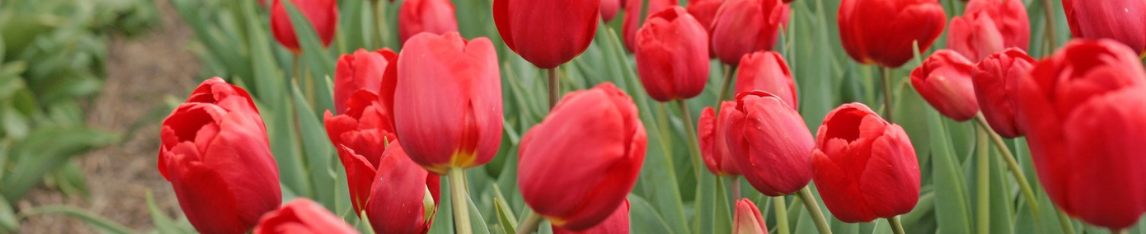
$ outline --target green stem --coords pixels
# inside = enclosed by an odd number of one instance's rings
[[[300,76],[300,68],[299,70],[300,64],[300,56],[297,54],[293,54],[292,65],[292,77],[296,84],[297,84],[298,80]],[[338,110],[341,111],[343,110]]]
[[[384,38],[386,33],[385,10],[385,5],[384,1],[380,0],[370,1],[372,10],[375,28],[374,32],[375,32],[373,43],[377,48],[381,48],[386,47],[384,44]]]
[[[772,199],[774,203],[775,209],[774,209],[776,217],[777,224],[776,225],[778,234],[788,234],[790,233],[788,225],[787,206],[784,195],[780,195],[782,196],[777,196]]]
[[[538,228],[543,218],[535,213],[531,213],[526,219],[518,228],[515,233],[522,234],[529,234],[535,232]]]
[[[1046,37],[1049,44],[1049,48],[1053,48],[1057,47],[1057,43],[1055,23],[1054,13],[1053,6],[1051,0],[1042,0],[1043,6],[1045,11],[1046,23]],[[1043,54],[1048,54],[1052,51],[1048,51]]]
[[[1075,229],[1074,231],[1073,225],[1070,218],[1063,212],[1061,211],[1057,211],[1055,212],[1059,221],[1060,225],[1063,230],[1064,234],[1075,234]]]
[[[887,220],[893,231],[893,233],[898,234],[904,234],[906,233],[904,229],[900,220],[899,216],[894,216],[892,217],[887,219]]]
[[[1129,233],[1128,230],[1124,229],[1119,230],[1111,229],[1110,232],[1112,234],[1127,234]]]
[[[551,69],[547,69],[548,91],[549,105],[551,110],[557,103],[560,97],[559,83],[558,74],[558,68],[553,68]]]
[[[682,116],[682,119],[685,125],[686,136],[684,137],[688,140],[691,159],[694,171],[698,179],[700,178],[702,172],[701,168],[703,167],[699,150],[699,144],[697,138],[696,130],[686,103],[684,100],[676,100]]]
[[[880,70],[883,83],[884,103],[884,118],[889,122],[894,122],[893,120],[892,113],[894,113],[892,109],[892,81],[890,68],[882,67],[881,65]]]
[[[1001,153],[1013,177],[1015,177],[1019,184],[1022,193],[1027,201],[1028,205],[1032,210],[1032,214],[1037,214],[1038,208],[1037,199],[1030,184],[1014,156],[1007,147],[1001,136],[994,132],[990,127],[982,113],[978,113],[976,117],[977,122],[982,128],[986,129],[998,151]]]
[[[472,234],[472,228],[468,211],[467,198],[464,181],[464,169],[460,167],[452,167],[447,169],[447,174],[450,186],[450,190],[455,220],[454,219],[455,228],[458,234]]]
[[[976,158],[977,182],[977,233],[981,234],[985,234],[989,233],[990,221],[990,214],[989,205],[990,201],[989,180],[989,150],[987,132],[984,128],[977,128]]]
[[[732,203],[734,204],[739,201],[741,197],[739,176],[733,176],[735,177],[730,177],[730,183],[732,199]]]
[[[809,212],[820,234],[831,234],[832,232],[828,223],[819,207],[818,203],[815,198],[812,194],[808,185],[797,193],[799,197],[802,201]]]
[[[732,78],[734,77],[733,72],[736,68],[728,65],[724,65],[724,71],[723,82],[722,87],[717,97],[716,104],[713,106],[715,110],[719,111],[719,109],[721,106],[721,102],[725,100],[729,90],[733,83]]]

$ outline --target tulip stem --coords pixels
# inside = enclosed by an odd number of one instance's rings
[[[468,209],[467,198],[464,181],[464,169],[460,167],[451,167],[447,169],[447,174],[450,186],[450,190],[455,220],[454,219],[455,228],[458,234],[472,234],[472,229]]]
[[[787,205],[785,199],[785,195],[780,195],[782,196],[777,196],[772,199],[774,203],[775,208],[776,222],[777,234],[789,234],[788,220],[787,211]]]
[[[990,233],[990,211],[989,207],[990,201],[989,178],[990,173],[989,168],[990,164],[989,159],[988,132],[983,128],[977,128],[976,158],[977,180],[977,196],[976,200],[977,204],[977,233],[983,234]]]
[[[716,103],[713,107],[719,114],[719,109],[721,106],[721,102],[724,101],[732,84],[733,72],[736,68],[725,64],[724,69],[723,82],[722,87],[717,97]]]
[[[734,177],[730,177],[730,186],[733,205],[734,203],[739,201],[741,197],[739,176],[732,176]]]
[[[549,105],[551,111],[555,107],[560,97],[559,83],[558,74],[558,68],[554,67],[556,68],[547,69],[548,91]]]
[[[381,48],[386,47],[384,44],[384,35],[386,34],[385,9],[385,4],[387,4],[380,0],[370,1],[372,6],[372,10],[375,28],[375,33],[373,43],[377,48]]]
[[[685,125],[686,136],[685,137],[689,143],[689,150],[694,171],[697,177],[695,178],[700,178],[702,173],[701,168],[703,165],[700,157],[699,144],[697,138],[696,129],[692,120],[692,118],[685,101],[677,99],[676,101],[680,110],[681,117]]]
[[[891,69],[886,67],[881,66],[880,69],[883,83],[884,103],[884,119],[890,123],[894,123],[892,115],[892,86]]]
[[[906,233],[904,229],[900,220],[899,216],[894,216],[890,218],[887,218],[887,220],[892,229],[894,234],[904,234]]]
[[[1044,0],[1042,1],[1045,12],[1046,21],[1046,34],[1047,40],[1049,44],[1048,48],[1052,48],[1052,50],[1057,46],[1057,42],[1055,28],[1055,22],[1053,6],[1051,0]],[[1053,51],[1047,51],[1043,54],[1048,54]]]
[[[828,223],[819,207],[818,203],[813,195],[810,190],[810,186],[806,186],[797,193],[804,204],[806,209],[808,210],[820,234],[831,234],[832,232]]]
[[[1037,199],[1030,184],[1014,156],[1007,147],[1001,136],[992,130],[982,113],[978,113],[976,117],[977,123],[988,132],[997,149],[1002,155],[1012,175],[1018,181],[1022,193],[1027,201],[1029,208],[1030,206],[1033,214],[1037,214],[1038,208]]]
[[[1075,231],[1072,223],[1070,219],[1064,212],[1060,211],[1055,211],[1055,212],[1060,224],[1060,226],[1065,234],[1075,234]]]
[[[1129,232],[1125,229],[1118,230],[1112,229],[1110,229],[1110,233],[1113,234],[1126,234]]]
[[[518,228],[515,233],[522,234],[527,234],[534,233],[538,228],[543,218],[535,213],[531,213]]]

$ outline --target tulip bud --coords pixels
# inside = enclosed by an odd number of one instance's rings
[[[455,32],[439,35],[423,33],[411,38],[406,44],[398,62],[398,82],[395,94],[394,116],[397,133],[411,159],[431,172],[443,175],[448,167],[469,168],[485,164],[495,156],[501,140],[503,123],[501,81],[496,52],[488,38],[478,38],[468,42]]]
[[[964,12],[964,16],[969,16],[981,13],[987,13],[994,23],[996,28],[1002,37],[1003,43],[1003,48],[1016,47],[1024,51],[1028,49],[1030,38],[1030,23],[1026,8],[1023,1],[1001,0],[973,0],[968,3]]]
[[[630,233],[629,213],[630,209],[629,201],[627,199],[613,211],[611,215],[599,224],[593,227],[583,231],[570,231],[554,225],[552,228],[554,234],[625,234]]]
[[[718,176],[729,176],[733,177],[741,175],[739,169],[732,157],[728,147],[726,135],[726,128],[729,118],[735,110],[736,102],[732,101],[723,101],[721,103],[719,116],[713,108],[707,107],[702,111],[698,120],[698,136],[699,144],[703,161],[708,169],[714,174]]]
[[[657,101],[665,102],[691,98],[701,94],[708,78],[710,66],[708,56],[708,38],[703,27],[682,8],[678,6],[674,6],[651,15],[649,19],[638,32],[635,59],[642,84],[650,96]]]
[[[1146,47],[1146,2],[1139,0],[1109,0],[1097,1],[1063,0],[1062,3],[1068,23],[1072,33],[1075,38],[1093,39],[1106,38],[1118,41],[1132,48],[1135,53],[1142,54]]]
[[[417,164],[410,160],[399,141],[393,141],[387,147],[378,165],[377,173],[370,190],[370,197],[365,209],[370,224],[377,233],[427,233],[430,228],[439,203],[440,179],[438,175],[428,172]]]
[[[971,79],[975,64],[969,61],[958,53],[951,50],[943,49],[936,52],[930,56],[918,67],[911,74],[911,83],[918,93],[932,106],[942,114],[956,121],[965,121],[975,117],[979,109]]]
[[[761,90],[775,95],[780,98],[793,109],[798,109],[797,92],[794,80],[787,64],[780,54],[772,51],[762,51],[745,55],[740,61],[737,71],[737,79],[734,93],[738,93],[749,92],[755,90]]]
[[[402,5],[399,11],[398,20],[398,30],[400,43],[404,44],[409,38],[419,33],[426,32],[436,34],[440,34],[458,31],[457,21],[455,15],[455,9],[453,3],[449,0],[406,0]]]
[[[1002,35],[990,15],[984,12],[974,14],[969,14],[965,16],[952,18],[948,36],[947,47],[952,50],[974,61],[979,61],[989,55],[1003,50],[1004,48]]]
[[[978,104],[985,118],[993,130],[1002,137],[1011,138],[1022,136],[1015,119],[1017,104],[1014,96],[1017,92],[1018,79],[1027,75],[1036,61],[1021,50],[1015,48],[1011,48],[989,56],[977,64],[972,76],[972,83],[974,87]]]
[[[647,0],[649,5],[644,13],[645,18],[641,18],[643,5],[645,0],[626,0],[625,13],[622,26],[622,38],[625,49],[630,52],[635,52],[636,40],[636,35],[639,27],[643,27],[644,23],[656,13],[677,5],[677,0]]]
[[[333,92],[335,109],[334,113],[339,114],[345,112],[347,100],[356,92],[360,90],[367,90],[379,96],[384,111],[388,114],[392,112],[394,90],[397,78],[397,62],[398,54],[389,49],[386,48],[372,52],[360,49],[351,54],[342,55],[337,61],[334,82]]]
[[[1029,76],[1019,79],[1017,98],[1019,106],[1017,122],[1022,123],[1039,180],[1051,201],[1066,213],[1091,224],[1117,230],[1127,228],[1135,224],[1146,210],[1146,169],[1146,154],[1141,148],[1146,137],[1146,73],[1135,51],[1113,40],[1076,40],[1068,43],[1051,56],[1036,63]]]
[[[323,46],[329,46],[334,37],[338,22],[338,9],[336,0],[289,0],[307,19],[317,34]],[[272,34],[279,43],[296,54],[301,53],[301,48],[289,15],[282,0],[274,0],[273,2],[270,16]]]
[[[946,21],[946,15],[943,8],[937,0],[841,0],[837,19],[840,32],[840,39],[844,48],[850,57],[863,64],[876,64],[886,67],[899,67],[914,57],[913,43],[918,41],[918,48],[921,53],[927,50],[942,32]]]
[[[332,213],[320,205],[306,198],[298,198],[288,203],[279,209],[263,216],[254,230],[254,234],[276,234],[280,233],[287,234],[305,234],[309,233],[316,234],[322,233],[337,234],[357,234],[359,232]]]
[[[608,22],[615,18],[616,14],[621,10],[622,4],[622,0],[602,0],[600,4],[600,12],[601,18],[604,22]]]
[[[548,116],[525,134],[519,146],[518,185],[525,201],[536,213],[546,218],[554,225],[570,231],[584,231],[600,223],[617,210],[635,184],[645,157],[647,142],[645,129],[639,118],[636,106],[630,97],[610,83],[606,82],[588,90],[575,91],[568,94],[554,107]]]
[[[372,92],[365,90],[359,90],[354,96],[347,101],[348,107],[342,115],[334,116],[327,110],[324,116],[324,123],[328,136],[337,152],[340,160],[345,169],[349,187],[351,202],[357,214],[361,214],[363,207],[369,199],[370,187],[374,180],[376,169],[383,154],[384,146],[390,142],[396,140],[394,127],[391,123],[391,113],[383,108],[378,99]]]
[[[732,234],[768,234],[768,228],[761,213],[752,201],[746,198],[742,198],[736,205],[733,222]]]
[[[705,29],[711,37],[712,24],[717,12],[725,0],[690,0],[690,2],[687,6],[688,13],[694,17]],[[711,42],[709,46],[711,47]]]
[[[781,29],[787,27],[790,11],[789,6],[779,0],[726,0],[717,12],[711,26],[711,45],[716,56],[725,64],[734,66],[739,64],[742,57],[750,53],[763,50],[772,50]]]
[[[509,48],[537,67],[545,69],[554,68],[573,59],[587,49],[596,33],[600,5],[600,1],[527,0],[494,0],[493,7],[493,17],[502,39]]]
[[[815,170],[814,179],[818,191],[826,206],[837,219],[848,223],[869,222],[877,218],[887,218],[910,212],[918,201],[920,189],[920,173],[914,149],[907,135],[900,126],[888,123],[866,106],[859,103],[849,103],[839,107],[829,113],[818,130],[815,149],[812,154],[812,162]]]
[[[196,88],[185,103],[178,106],[162,123],[161,144],[158,156],[158,170],[171,185],[188,220],[201,233],[243,233],[251,230],[263,214],[275,210],[281,202],[281,193],[277,166],[269,147],[269,142],[262,119],[249,94],[241,88],[231,85],[217,77],[205,81]]]
[[[726,130],[728,146],[741,172],[751,185],[764,194],[770,196],[777,196],[795,193],[809,183],[812,175],[809,152],[813,149],[814,145],[812,136],[800,114],[775,95],[762,91],[753,91],[738,94],[736,108],[731,114]]]

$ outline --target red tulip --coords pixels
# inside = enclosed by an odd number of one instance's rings
[[[849,103],[839,107],[829,113],[818,130],[815,149],[811,157],[815,172],[813,177],[818,191],[826,206],[837,219],[848,223],[869,222],[877,218],[888,218],[911,211],[917,203],[920,190],[920,173],[914,149],[907,135],[901,127],[887,122],[862,103]]]
[[[1146,2],[1139,0],[1113,0],[1093,1],[1063,0],[1062,4],[1072,33],[1075,38],[1095,39],[1106,38],[1118,41],[1132,48],[1136,53],[1141,54],[1146,50]]]
[[[602,21],[608,22],[612,20],[622,8],[623,0],[602,0],[600,4],[600,13]]]
[[[929,56],[924,62],[911,73],[911,84],[926,101],[942,114],[956,121],[964,121],[973,118],[979,112],[979,107],[972,84],[971,75],[976,65],[953,50],[942,49]]]
[[[548,116],[525,134],[519,145],[518,185],[525,201],[536,213],[546,218],[554,225],[570,231],[584,231],[606,220],[622,203],[635,184],[645,157],[647,142],[645,129],[639,118],[636,106],[630,97],[607,81],[589,90],[575,91],[568,94],[554,107]]]
[[[1022,136],[1015,119],[1017,107],[1014,95],[1017,91],[1017,83],[1020,78],[1027,75],[1036,61],[1020,49],[1012,48],[1002,52],[994,54],[979,62],[972,75],[972,81],[976,94],[976,98],[985,118],[993,130],[1002,137],[1011,138]]]
[[[725,64],[734,66],[739,64],[742,57],[750,53],[763,50],[772,50],[781,29],[787,27],[790,11],[789,6],[779,0],[727,0],[721,6],[712,22],[711,29],[711,45],[716,56]]]
[[[690,2],[687,6],[688,13],[694,17],[705,29],[711,36],[712,23],[716,16],[716,14],[722,4],[723,4],[724,0],[690,0]]]
[[[205,81],[196,88],[185,103],[178,106],[162,123],[161,144],[158,156],[158,170],[171,185],[188,220],[201,233],[245,233],[255,226],[263,214],[275,210],[281,202],[281,193],[277,166],[269,147],[269,142],[262,119],[249,94],[241,88],[231,85],[217,77]]]
[[[399,141],[393,141],[386,148],[377,167],[377,173],[370,190],[370,198],[365,208],[370,224],[377,233],[419,233],[423,234],[428,233],[439,203],[440,180],[438,175],[428,172],[417,164],[410,160]]]
[[[646,10],[644,19],[640,18],[644,0],[626,0],[625,9],[625,13],[622,26],[622,30],[623,42],[626,50],[634,53],[637,42],[636,35],[639,27],[643,27],[646,21],[656,13],[677,5],[677,0],[648,0],[649,4]]]
[[[1052,202],[1068,214],[1091,224],[1118,230],[1134,225],[1146,209],[1146,169],[1146,153],[1140,149],[1146,139],[1146,73],[1135,51],[1113,40],[1078,40],[1070,42],[1051,56],[1036,63],[1029,76],[1019,79],[1018,90],[1018,122],[1023,124],[1031,154],[1039,179]]]
[[[651,15],[644,25],[638,32],[635,59],[640,80],[648,93],[653,99],[663,102],[692,98],[700,94],[703,90],[709,75],[708,40],[704,28],[681,7],[675,6]]]
[[[493,17],[502,39],[508,47],[536,66],[545,69],[554,68],[573,59],[587,49],[596,33],[600,5],[600,1],[526,0],[494,0],[493,9]]]
[[[360,49],[351,54],[342,55],[337,62],[334,80],[334,87],[333,92],[335,109],[333,113],[340,114],[346,111],[346,103],[354,93],[360,90],[365,90],[378,94],[382,105],[382,110],[388,114],[392,113],[393,101],[393,95],[396,84],[397,74],[397,63],[398,54],[386,48],[372,52]]]
[[[837,19],[840,32],[840,38],[844,48],[852,59],[864,64],[877,64],[887,67],[899,67],[914,57],[913,42],[918,42],[918,47],[921,52],[927,50],[942,32],[946,21],[946,15],[943,8],[937,0],[843,0],[840,6]]]
[[[426,32],[436,34],[440,34],[458,31],[457,21],[455,15],[455,9],[453,3],[449,0],[406,0],[402,5],[399,11],[398,20],[398,30],[400,43],[404,44],[409,38],[419,33]]]
[[[288,203],[279,209],[263,216],[254,230],[254,234],[275,234],[279,233],[288,234],[307,234],[311,233],[316,234],[320,233],[337,234],[357,234],[359,232],[332,213],[320,205],[306,198],[299,198]]]
[[[618,206],[612,214],[599,224],[593,227],[583,231],[570,231],[554,225],[552,228],[554,234],[626,234],[630,233],[629,213],[630,207],[628,200],[625,200],[622,204]]]
[[[366,90],[360,90],[347,101],[348,108],[341,115],[333,116],[330,111],[326,111],[324,118],[325,126],[329,138],[337,150],[339,158],[346,171],[351,198],[351,203],[359,215],[369,199],[371,185],[374,180],[376,169],[385,149],[386,144],[397,139],[390,112],[385,110],[374,93]]]
[[[334,37],[338,22],[338,9],[336,0],[290,0],[293,5],[306,17],[317,34],[323,46],[329,46]],[[276,40],[282,45],[296,54],[301,53],[300,45],[288,13],[285,7],[281,2],[283,0],[274,0],[272,5],[271,14],[271,31]]]
[[[747,198],[743,198],[736,204],[733,222],[732,234],[768,234],[768,228],[760,212],[753,202]]]
[[[981,60],[989,55],[1004,50],[1004,40],[1002,35],[990,15],[984,12],[974,14],[970,14],[960,17],[956,17],[951,20],[951,25],[949,31],[947,44],[948,48],[976,62]]]
[[[770,196],[777,196],[795,193],[810,182],[812,174],[810,159],[810,153],[814,145],[812,136],[799,113],[784,102],[779,96],[762,91],[751,91],[737,95],[737,105],[729,118],[726,130],[728,145],[731,153],[741,172],[751,185],[764,194]]]
[[[729,118],[735,110],[736,102],[732,101],[722,101],[719,115],[712,107],[706,107],[701,113],[698,122],[698,136],[699,144],[703,161],[708,169],[714,174],[718,176],[730,176],[735,177],[741,174],[737,165],[732,157],[727,143],[726,132],[726,128]]]
[[[983,12],[989,15],[995,24],[998,31],[1002,37],[1004,48],[1016,47],[1024,51],[1028,49],[1030,38],[1030,24],[1027,10],[1022,1],[1004,0],[975,0],[969,2],[964,12],[964,16],[969,16]]]
[[[495,156],[502,137],[502,98],[499,67],[496,52],[488,38],[478,38],[468,42],[455,32],[439,35],[423,33],[411,38],[405,45],[398,62],[398,82],[395,94],[394,115],[398,138],[402,140],[404,148],[412,160],[432,172],[443,174],[448,167],[469,168],[485,164]]]
[[[787,64],[780,54],[772,51],[762,51],[745,55],[740,61],[737,71],[737,81],[734,89],[734,93],[741,93],[756,90],[766,91],[779,97],[792,108],[798,110],[798,99],[797,92],[794,80]]]

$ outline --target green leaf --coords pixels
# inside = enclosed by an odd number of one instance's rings
[[[323,123],[314,116],[311,108],[307,104],[300,88],[296,84],[292,86],[293,98],[299,131],[299,135],[305,155],[305,163],[304,168],[309,172],[314,198],[320,203],[330,210],[338,210],[334,200],[334,190],[337,186],[334,174],[330,164],[332,153],[331,144],[323,127]]]
[[[22,211],[19,215],[21,217],[27,217],[37,215],[53,214],[58,215],[63,215],[77,219],[90,227],[103,233],[114,234],[127,234],[134,233],[134,231],[118,223],[76,207],[63,205],[50,205],[46,206],[42,206]]]
[[[152,219],[152,222],[156,229],[160,233],[168,234],[177,233],[190,233],[185,228],[180,226],[166,216],[162,210],[157,206],[150,190],[146,191],[146,200],[150,215]]]
[[[630,227],[632,233],[653,233],[672,234],[683,229],[672,229],[668,223],[661,216],[649,203],[640,197],[630,194],[628,198],[630,205]]]
[[[468,211],[470,215],[471,226],[474,234],[489,234],[490,230],[487,225],[485,221],[486,221],[481,214],[480,211],[471,198],[472,194],[467,196],[466,195],[468,206],[469,206]]]
[[[91,149],[108,145],[119,141],[119,135],[83,127],[62,128],[58,127],[38,128],[21,142],[16,144],[11,156],[15,158],[14,165],[20,165],[12,170],[11,174],[5,175],[0,184],[4,184],[4,189],[0,192],[8,200],[17,200],[36,184],[40,181],[43,176],[67,163],[72,157],[83,153]]]
[[[309,77],[297,77],[299,82],[303,82],[305,90],[308,92],[309,103],[316,107],[316,111],[329,110],[333,109],[333,100],[330,89],[324,79],[325,77],[334,75],[334,62],[319,40],[310,22],[298,9],[291,1],[282,1],[291,19],[291,23],[294,29],[300,45],[302,49],[301,59],[305,66],[309,68]],[[321,112],[315,112],[315,115],[321,115]]]
[[[495,196],[495,205],[499,225],[502,227],[502,231],[506,234],[516,234],[516,230],[518,225],[517,218],[514,214],[512,210],[505,202],[506,200],[503,195],[498,185],[496,183],[492,185]]]
[[[971,233],[970,209],[968,195],[965,189],[967,185],[962,167],[955,157],[954,152],[950,147],[950,141],[946,132],[944,122],[937,112],[929,108],[924,110],[928,123],[932,148],[932,156],[934,185],[936,189],[936,197],[935,201],[936,217],[940,233]]]
[[[56,184],[62,192],[68,196],[78,196],[85,197],[89,196],[89,189],[83,173],[80,169],[77,162],[74,160],[70,160],[60,168],[55,171],[54,176]]]
[[[452,202],[450,186],[441,186],[439,191],[441,200],[438,204],[433,223],[432,223],[428,234],[453,234],[454,232]],[[448,185],[448,178],[442,177],[441,185]],[[473,220],[472,216],[470,220]]]
[[[4,197],[0,196],[0,232],[3,232],[3,230],[18,231],[19,225],[18,221],[14,212],[12,206]]]

